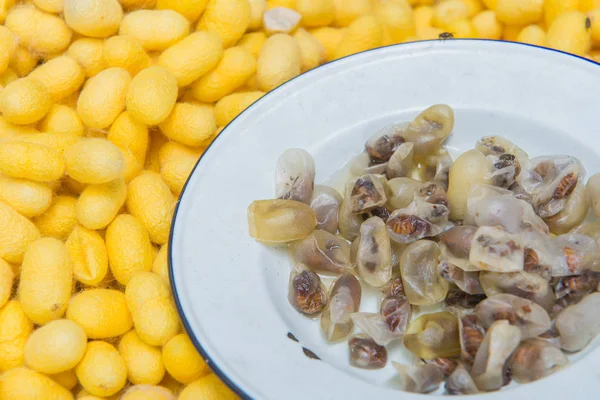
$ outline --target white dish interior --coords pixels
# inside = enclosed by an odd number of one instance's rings
[[[600,171],[600,118],[596,101],[600,80],[600,68],[591,62],[544,49],[510,43],[482,41],[432,41],[397,46],[371,51],[326,65],[289,82],[259,101],[229,125],[204,155],[186,187],[177,211],[170,248],[173,287],[188,333],[212,365],[242,396],[258,399],[356,399],[374,396],[379,399],[412,398],[418,395],[398,392],[391,362],[384,370],[366,371],[349,366],[347,342],[331,345],[321,335],[318,320],[306,319],[287,303],[288,278],[292,266],[284,250],[259,244],[248,236],[246,208],[253,200],[272,198],[275,160],[286,148],[304,148],[314,157],[317,173],[315,183],[328,183],[340,190],[339,170],[362,149],[367,138],[387,124],[411,120],[425,107],[445,102],[455,109],[455,129],[447,144],[453,156],[472,148],[479,137],[496,134],[507,137],[531,155],[568,154],[580,158],[590,175]],[[584,398],[600,389],[600,352],[597,340],[581,352],[571,357],[572,365],[550,377],[527,385],[513,385],[485,397],[522,399],[541,396]],[[412,364],[413,358],[400,343],[388,346],[390,360]],[[375,312],[378,292],[364,287],[361,311]],[[312,350],[322,361],[310,359],[303,354],[302,347]],[[286,337],[290,331],[299,339],[299,344]]]

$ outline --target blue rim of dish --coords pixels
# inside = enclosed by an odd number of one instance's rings
[[[210,368],[226,385],[242,399],[252,400],[252,397],[247,394],[221,370],[204,349],[201,344],[195,336],[185,316],[178,294],[174,278],[172,256],[171,252],[173,247],[172,244],[174,229],[179,209],[180,201],[177,201],[173,216],[168,243],[168,266],[171,289],[179,315],[185,330],[197,350]],[[303,75],[329,64],[338,62],[345,59],[356,55],[380,50],[389,47],[393,47],[407,45],[424,42],[436,42],[441,39],[432,39],[396,44],[388,46],[383,46],[347,56],[324,64],[316,68],[305,72],[293,78],[267,93],[256,101],[237,116],[227,125],[223,129],[219,134],[207,148],[197,162],[182,189],[179,200],[184,196],[188,183],[200,164],[205,154],[209,151],[212,146],[226,131],[227,127],[270,94],[281,89],[291,82],[297,79]],[[551,48],[524,43],[509,41],[486,39],[451,39],[451,41],[486,42],[496,42],[537,48],[563,54],[570,57],[577,58],[596,65],[600,65],[599,63],[584,57]]]

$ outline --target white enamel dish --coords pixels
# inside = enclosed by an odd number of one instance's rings
[[[549,154],[569,154],[580,158],[590,175],[600,170],[600,66],[588,60],[545,49],[513,43],[475,40],[435,41],[394,46],[370,51],[324,65],[289,82],[259,100],[232,122],[204,154],[187,183],[177,209],[170,242],[170,263],[172,287],[184,325],[193,342],[215,372],[243,398],[276,400],[315,399],[415,399],[423,396],[398,391],[391,362],[383,371],[364,371],[349,366],[347,343],[328,345],[320,332],[319,323],[299,315],[287,302],[288,275],[292,267],[284,251],[257,243],[248,236],[247,207],[253,200],[274,197],[274,168],[277,157],[288,148],[304,148],[314,156],[317,169],[316,184],[323,183],[363,148],[365,140],[385,124],[411,120],[421,110],[435,103],[448,103],[456,112],[456,125],[447,146],[456,154],[471,148],[481,136],[496,134],[505,136],[534,156]],[[514,385],[484,396],[489,399],[581,399],[594,397],[600,390],[600,351],[597,340],[572,358],[570,366],[549,377],[527,385]],[[400,345],[390,347],[390,360],[412,362]],[[360,311],[375,311],[375,296],[367,294]],[[323,359],[319,361],[305,356],[303,346]],[[300,342],[287,338],[290,331]]]

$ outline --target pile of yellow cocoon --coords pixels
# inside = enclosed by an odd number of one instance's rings
[[[0,400],[69,399],[233,399],[237,398],[208,368],[183,330],[171,295],[167,270],[167,243],[175,202],[197,160],[222,128],[261,96],[290,79],[326,62],[383,45],[437,38],[446,31],[457,37],[502,39],[548,46],[600,61],[600,0],[62,0],[0,1],[0,250]]]

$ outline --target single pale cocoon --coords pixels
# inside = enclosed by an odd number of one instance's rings
[[[4,175],[0,175],[0,200],[4,201],[19,213],[29,218],[37,216],[45,212],[51,206],[53,192],[46,184],[25,179],[18,178],[14,178]]]
[[[28,318],[23,311],[20,303],[16,300],[11,300],[5,306],[0,309],[0,332],[3,332],[0,336],[0,371],[4,372],[13,368],[24,365],[24,349],[29,336],[33,330],[33,324]]]
[[[89,392],[95,395],[104,397],[113,395],[123,388],[127,380],[127,369],[124,360],[116,349],[111,345],[102,341],[93,341],[88,344],[86,352],[83,358],[76,368],[75,371],[81,385]]]
[[[129,35],[137,39],[147,51],[161,51],[166,49],[188,35],[190,27],[189,22],[183,15],[171,10],[139,10],[128,13],[123,19],[119,31],[119,35]]]
[[[12,8],[6,17],[4,25],[14,33],[20,39],[20,44],[31,51],[46,54],[54,54],[63,52],[69,45],[72,35],[71,31],[63,19],[57,16],[46,13],[38,9],[33,5],[21,5]]]
[[[133,77],[142,69],[149,65],[150,59],[142,46],[135,38],[128,36],[113,36],[105,40],[103,52],[103,62],[108,67],[118,67],[126,69]]]
[[[554,21],[548,30],[546,38],[546,45],[553,48],[582,56],[589,52],[591,45],[591,41],[592,31],[589,18],[584,13],[577,11],[568,11],[558,16]]]
[[[118,349],[124,360],[127,366],[129,380],[136,385],[142,384],[153,385],[159,384],[163,378],[165,373],[165,368],[163,364],[161,350],[142,341],[134,329],[122,336],[118,346]]]
[[[190,103],[176,103],[170,115],[159,126],[164,135],[168,138],[185,145],[194,147],[207,146],[215,135],[217,127],[217,123],[212,107]]]
[[[147,231],[152,242],[161,245],[167,242],[169,236],[170,226],[175,204],[175,200],[169,188],[161,178],[160,174],[152,172],[144,172],[129,183],[128,190],[128,194],[126,204],[129,211],[132,215],[138,218]]]
[[[214,109],[214,113],[216,118],[216,122],[218,126],[225,126],[228,124],[243,111],[266,93],[259,91],[254,92],[244,92],[234,93],[223,98],[217,103]]]
[[[14,210],[14,209],[4,202],[0,200],[0,226],[10,227],[10,229],[4,229],[0,230],[0,258],[10,263],[14,263],[18,264],[22,262],[25,251],[31,243],[40,237],[40,233],[36,226],[28,219]]]
[[[8,301],[11,294],[14,281],[15,275],[11,266],[7,262],[0,258],[0,308],[4,306]],[[163,269],[165,268],[161,266],[160,268],[159,274],[164,274]],[[168,274],[167,276],[167,283],[168,281]],[[166,262],[166,256],[164,261]],[[166,245],[162,247],[166,247]],[[164,253],[166,254],[166,250]]]
[[[334,28],[328,27],[324,27],[311,30],[310,32],[322,45],[325,49],[326,56],[326,60],[329,61],[333,60],[335,55],[335,51],[341,42],[347,28],[341,29]]]
[[[0,111],[7,120],[9,122],[16,124],[29,124],[34,123],[42,119],[49,110],[52,104],[51,94],[43,84],[37,80],[29,78],[23,78],[9,83],[0,93]]]
[[[193,83],[191,87],[193,96],[198,100],[202,102],[214,102],[231,93],[243,85],[257,70],[257,65],[254,56],[248,51],[240,47],[232,47],[225,51],[222,58],[213,70]]]
[[[158,59],[157,64],[166,68],[174,75],[180,87],[187,86],[213,69],[217,64],[223,55],[223,47],[221,39],[217,33],[202,31],[193,33],[178,42],[174,44],[163,52]]]
[[[95,75],[105,68],[103,61],[103,53],[104,41],[100,39],[86,38],[82,38],[72,42],[65,54],[76,60],[81,65],[84,70],[86,77],[91,77]]]
[[[64,153],[67,174],[74,179],[82,183],[95,184],[107,183],[121,177],[124,169],[124,160],[121,152],[118,147],[109,141],[104,139],[92,138],[82,138]]]
[[[85,36],[102,38],[107,37],[116,33],[123,18],[123,12],[121,7],[117,0],[64,0],[64,18],[67,25],[75,31]]]
[[[315,27],[326,26],[332,23],[332,22],[335,17],[335,6],[333,0],[296,0],[295,8],[302,16],[302,25],[306,27]]]
[[[147,150],[148,149],[149,135],[147,126],[131,117],[131,116],[126,110],[117,118],[111,127],[107,136],[107,139],[114,144],[121,150],[124,160],[124,173],[125,181],[128,182],[136,176],[144,167]]]
[[[109,68],[100,72],[96,75],[88,80],[81,92],[77,104],[77,111],[83,123],[90,128],[103,129],[111,125],[118,116],[124,110],[127,92],[131,79],[129,72],[121,68]]]
[[[152,267],[153,255],[153,249],[147,231],[139,220],[132,215],[126,214],[121,214],[114,219],[107,229],[105,238],[108,254],[110,270],[117,281],[125,286],[128,283],[134,273],[140,271],[150,271]]]
[[[30,335],[25,347],[24,358],[26,366],[32,369],[45,374],[55,374],[67,371],[75,367],[84,355],[87,345],[87,337],[82,327],[70,320],[64,319],[52,321],[36,330]]]
[[[160,171],[161,177],[175,196],[179,196],[187,180],[194,168],[198,160],[199,156],[192,152],[187,152],[176,158],[171,158],[161,164]]]
[[[77,223],[76,210],[77,199],[75,197],[62,195],[54,197],[54,198],[50,207],[45,213],[33,219],[33,221],[43,236],[49,236],[64,240],[71,232]]]
[[[73,321],[83,328],[88,338],[93,339],[105,339],[113,337],[117,337],[129,331],[132,326],[132,318],[126,302],[125,295],[120,291],[108,289],[87,289],[74,296],[71,300],[68,307],[66,315],[68,319]]]
[[[76,214],[77,220],[80,224],[89,229],[103,229],[114,220],[118,212],[125,202],[127,195],[127,186],[123,179],[118,179],[109,183],[94,185],[88,185],[83,191],[77,201],[76,208]]]
[[[303,72],[317,67],[326,61],[326,54],[325,49],[321,43],[310,33],[303,29],[298,29],[293,36],[299,46],[301,58],[301,71]]]
[[[29,75],[29,78],[34,78],[43,84],[51,94],[54,101],[58,101],[70,95],[79,90],[83,83],[85,78],[83,69],[76,60],[67,56],[60,56],[48,61],[37,68]]]
[[[134,118],[147,125],[155,125],[165,120],[171,112],[177,99],[178,93],[178,89],[177,80],[169,70],[163,67],[158,66],[154,66],[143,70],[134,77],[129,86],[126,103],[129,114]]]
[[[0,377],[0,399],[15,399],[30,400],[41,399],[64,400],[72,400],[73,396],[69,391],[45,375],[34,371],[24,367],[19,367],[3,373]]]
[[[43,325],[51,321],[62,317],[66,310],[71,293],[72,285],[72,266],[66,249],[62,242],[53,238],[41,238],[32,243],[26,251],[21,268],[21,275],[18,293],[23,310],[30,320],[37,324]]]
[[[176,309],[173,303],[170,290],[161,278],[157,275],[151,272],[136,272],[127,285],[125,294],[129,308],[131,311],[134,325],[139,336],[144,342],[154,346],[163,346],[174,336],[179,332],[180,324]]]
[[[101,283],[108,271],[108,257],[106,247],[103,239],[97,231],[87,229],[81,226],[76,226],[69,236],[65,244],[73,266],[73,274],[78,281],[89,286],[93,286]]]
[[[62,133],[80,137],[84,135],[84,129],[83,124],[76,111],[71,107],[61,104],[53,104],[46,115],[39,125],[39,129],[44,132]]]
[[[170,375],[181,383],[188,384],[210,373],[211,372],[207,365],[197,351],[188,336],[184,333],[175,336],[168,341],[164,346],[162,350],[162,359],[166,368]]]
[[[291,36],[284,34],[276,34],[267,39],[260,52],[257,64],[256,73],[259,86],[264,92],[269,91],[300,74],[301,70],[301,55],[299,46]]]
[[[224,47],[227,48],[235,44],[245,32],[250,23],[251,13],[251,9],[248,0],[210,0],[196,27],[197,31],[205,30],[217,33],[221,38]]]
[[[234,393],[214,374],[210,374],[197,380],[186,386],[179,396],[178,400],[187,400],[208,399],[213,398],[221,400],[237,400],[238,396]]]

